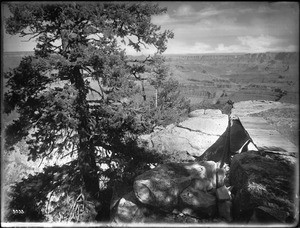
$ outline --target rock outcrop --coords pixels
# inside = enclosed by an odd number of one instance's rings
[[[180,153],[185,155],[186,160],[195,160],[194,156],[198,157],[208,150],[216,152],[222,150],[223,143],[221,142],[225,137],[226,131],[228,124],[228,115],[222,114],[220,110],[206,110],[202,109],[200,110],[196,110],[190,113],[189,118],[177,125],[170,125],[165,128],[156,129],[152,134],[142,136],[140,139],[148,144],[149,149],[153,149],[160,153],[166,152],[171,154]],[[217,141],[217,145],[213,146],[216,143]]]
[[[241,117],[242,116],[248,116],[253,114],[263,112],[261,111],[266,111],[270,109],[286,109],[291,108],[296,109],[297,107],[297,105],[293,104],[277,102],[273,101],[257,100],[253,100],[249,101],[241,101],[233,104],[232,115]]]
[[[296,221],[298,214],[296,200],[297,200],[296,175],[295,171],[296,159],[293,155],[280,152],[247,151],[234,156],[230,168],[230,182],[226,181],[225,169],[218,168],[218,164],[212,161],[208,161],[185,163],[171,163],[159,165],[155,168],[144,173],[136,178],[133,185],[119,200],[112,205],[112,221],[118,223],[167,223],[171,222],[176,223],[187,222],[191,223],[212,222],[251,224],[290,224]]]
[[[137,177],[132,187],[117,200],[112,203],[112,220],[118,223],[129,222],[167,222],[187,222],[191,223],[216,222],[251,224],[271,223],[282,224],[292,223],[296,221],[297,211],[295,200],[297,196],[296,187],[296,159],[295,154],[288,151],[261,150],[256,147],[255,143],[237,116],[244,116],[276,107],[280,108],[289,107],[289,104],[283,106],[280,102],[251,101],[235,103],[230,119],[218,110],[197,110],[189,114],[190,118],[176,126],[172,124],[165,128],[158,129],[153,134],[142,137],[149,142],[151,148],[162,153],[171,153],[175,151],[190,157],[193,162],[184,162],[177,159],[180,163],[169,163],[161,164]],[[219,167],[224,159],[230,167],[230,173]],[[262,137],[269,138],[269,134]],[[227,157],[223,156],[227,153]]]
[[[217,163],[210,161],[201,161],[203,162],[179,163],[174,163],[162,164],[151,170],[147,171],[135,179],[132,190],[127,193],[117,202],[112,205],[112,212],[113,216],[112,221],[119,223],[134,222],[168,222],[172,216],[174,218],[172,222],[176,222],[176,215],[180,214],[192,218],[200,219],[203,218],[209,218],[213,219],[219,213],[224,220],[231,221],[231,206],[229,193],[228,189],[224,186],[225,171],[217,167]]]
[[[234,196],[233,203],[233,212],[234,220],[238,222],[265,223],[263,222],[278,223],[285,223],[295,221],[296,211],[295,199],[296,195],[295,182],[296,182],[295,175],[296,158],[288,154],[277,152],[266,152],[248,151],[235,156],[233,157],[230,169],[230,184],[234,187],[233,191]],[[267,218],[263,215],[268,215]]]

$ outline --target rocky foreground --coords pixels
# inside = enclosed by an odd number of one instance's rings
[[[297,159],[298,155],[289,151],[282,151],[262,150],[258,148],[253,140],[236,116],[250,116],[254,113],[260,113],[274,108],[281,109],[298,108],[291,105],[278,102],[250,101],[235,104],[230,118],[218,110],[198,110],[191,113],[189,119],[177,125],[171,125],[141,138],[147,141],[150,148],[165,153],[171,153],[170,161],[144,173],[136,178],[133,186],[127,186],[126,192],[124,186],[115,189],[114,198],[111,205],[112,213],[112,221],[118,223],[198,223],[239,224],[291,224],[296,222],[299,210],[297,206],[298,196],[296,183]],[[122,194],[118,193],[122,188]]]
[[[114,196],[111,203],[111,219],[115,223],[215,223],[219,225],[238,224],[263,224],[268,223],[291,224],[297,221],[298,209],[298,188],[296,178],[298,173],[297,154],[286,151],[261,151],[256,148],[238,121],[233,120],[229,138],[227,133],[229,120],[227,115],[223,114],[220,110],[205,110],[201,109],[190,113],[190,118],[177,125],[170,125],[165,128],[157,128],[154,133],[140,138],[148,143],[148,147],[166,155],[167,161],[137,177],[132,186],[120,186],[115,189]],[[283,135],[282,137],[298,146],[298,115],[299,111],[296,105],[267,101],[244,101],[233,104],[232,116],[247,117],[251,116],[264,118],[271,126]],[[6,157],[4,171],[5,179],[15,180],[34,172],[42,171],[42,166],[38,167],[40,161],[33,164],[27,162],[25,157],[19,158],[16,154]],[[23,166],[27,166],[26,173],[19,173]],[[223,157],[225,151],[230,151],[230,157]],[[221,160],[226,161],[221,168]],[[11,182],[6,182],[8,187]]]

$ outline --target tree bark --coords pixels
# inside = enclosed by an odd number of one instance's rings
[[[87,199],[97,199],[99,192],[99,179],[97,173],[97,169],[95,155],[95,149],[92,140],[91,134],[91,130],[89,127],[89,109],[88,104],[86,98],[88,92],[85,86],[83,78],[79,67],[74,67],[73,72],[72,78],[72,82],[75,86],[78,92],[77,102],[76,107],[78,115],[79,120],[78,129],[79,140],[78,151],[78,163],[84,184],[84,189]]]
[[[156,87],[155,92],[155,108],[157,108],[158,104],[158,90]]]
[[[142,88],[142,92],[143,100],[146,101],[146,95],[144,86],[144,82],[145,81],[141,80]]]

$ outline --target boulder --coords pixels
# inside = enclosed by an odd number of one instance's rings
[[[232,217],[232,202],[230,201],[220,201],[217,203],[218,207],[218,212],[220,217],[226,219],[227,222],[232,222],[233,218]]]
[[[191,181],[188,171],[181,166],[174,164],[170,164],[168,165],[161,165],[151,170],[147,171],[135,179],[133,187],[136,196],[139,201],[144,204],[154,206],[163,210],[171,211],[178,203],[178,197],[181,191],[185,188],[190,185]]]
[[[260,206],[255,208],[252,216],[250,219],[249,223],[260,223],[258,224],[267,223],[285,223],[286,219],[287,221],[288,214],[286,211],[278,210],[274,208],[271,208],[263,206]]]
[[[229,191],[226,186],[221,186],[223,187],[217,188],[216,193],[217,199],[220,201],[226,201],[231,200],[231,196]]]
[[[200,162],[172,163],[162,164],[153,169],[147,171],[137,177],[134,182],[133,188],[123,183],[116,184],[113,189],[113,196],[111,202],[111,221],[117,223],[130,223],[169,222],[176,222],[189,221],[196,222],[202,219],[213,219],[218,209],[216,191],[216,186],[223,186],[224,181],[221,175],[225,173],[223,169],[218,168],[217,163],[210,161],[202,161]],[[220,178],[216,177],[219,172]],[[219,181],[222,183],[217,183]]]
[[[216,174],[217,188],[221,187],[225,185],[225,181],[227,170],[226,172],[224,168],[218,168]]]
[[[183,209],[181,212],[176,209],[169,213],[166,213],[156,208],[146,206],[142,204],[136,199],[135,195],[132,191],[122,196],[111,212],[111,220],[112,224],[140,223],[197,223],[204,222],[200,218],[194,217],[198,214],[193,214],[193,210],[189,208]]]
[[[197,215],[197,212],[205,213],[209,215],[211,217],[213,216],[216,210],[216,197],[213,193],[205,191],[200,191],[196,188],[194,186],[190,186],[187,188],[180,194],[181,204],[183,204],[179,206],[186,208],[191,208]]]
[[[116,182],[113,187],[112,196],[110,204],[110,210],[111,210],[119,203],[120,199],[121,199],[130,192],[132,192],[133,189],[134,188],[126,183],[122,182]]]
[[[115,206],[114,210],[112,210],[111,214],[112,222],[119,223],[129,223],[136,222],[134,223],[144,222],[145,218],[144,213],[145,213],[147,209],[141,205],[140,205],[135,196],[133,192],[133,190],[122,197]]]
[[[120,224],[121,223],[146,223],[167,222],[176,222],[173,217],[162,212],[158,210],[154,210],[142,204],[137,200],[133,191],[131,191],[123,196],[118,202],[115,207],[111,210],[111,222],[114,223]]]
[[[135,179],[133,187],[137,199],[143,204],[148,205],[167,211],[172,211],[175,207],[179,205],[179,197],[185,189],[189,189],[192,193],[201,191],[206,192],[211,190],[216,187],[216,182],[217,164],[212,161],[204,161],[200,162],[180,163],[173,163],[163,164],[151,170],[147,171]],[[194,197],[201,199],[205,196],[200,194]],[[194,204],[199,206],[199,201]]]
[[[293,220],[295,213],[295,204],[294,199],[296,195],[295,188],[296,179],[295,178],[295,172],[296,158],[292,156],[267,152],[248,151],[234,156],[231,164],[230,173],[230,184],[234,186],[233,191],[234,196],[233,203],[233,216],[235,221],[240,222],[248,222],[253,215],[256,207],[269,208],[268,214],[275,214],[279,211],[285,211],[290,215],[283,219],[283,222]]]

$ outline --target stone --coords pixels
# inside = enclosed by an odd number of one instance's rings
[[[255,208],[253,214],[248,223],[280,223],[285,223],[288,216],[288,213],[284,211],[278,210],[277,209],[263,206],[258,206],[260,207]]]
[[[136,177],[133,187],[136,197],[141,203],[155,207],[165,211],[172,211],[178,204],[179,195],[188,187],[192,188],[192,192],[201,191],[206,192],[216,187],[216,163],[211,161],[206,161],[204,162],[176,163],[163,164]]]
[[[230,192],[229,191],[226,186],[222,186],[222,187],[217,188],[216,193],[217,199],[220,201],[224,201],[231,200]]]
[[[294,218],[295,216],[295,187],[296,179],[295,174],[296,158],[291,156],[285,156],[280,154],[262,153],[255,151],[249,151],[234,156],[231,164],[230,173],[230,185],[234,187],[233,216],[236,222],[245,222],[249,221],[255,208],[262,206],[272,208],[278,211],[286,211],[289,215],[289,219]]]
[[[205,169],[210,165],[206,162],[201,162],[201,165],[200,162],[195,162],[197,163],[182,163],[182,166],[189,174],[190,175],[195,178],[203,178],[207,176],[207,172],[209,172],[210,171]],[[204,166],[205,164],[206,166]]]
[[[112,212],[111,218],[112,222],[119,223],[131,223],[133,222],[137,223],[144,222],[145,218],[144,213],[145,213],[147,209],[138,205],[139,203],[136,198],[133,192],[131,191],[132,192],[128,193],[121,198],[116,206]]]
[[[201,179],[200,178],[192,180],[192,184],[189,186],[191,186],[197,191],[206,191],[204,192],[212,190],[214,187],[212,182],[211,179],[205,178]]]
[[[216,171],[217,187],[222,187],[225,183],[226,173],[225,169],[221,168],[218,168]]]
[[[198,191],[198,190],[191,186],[190,186],[184,190],[180,195],[180,198],[184,206],[185,205],[186,205],[196,210],[199,209],[205,209],[216,205],[216,197],[213,195],[207,192],[202,191]]]
[[[232,215],[232,202],[230,201],[221,201],[223,202],[218,202],[218,212],[220,217],[226,219],[226,221],[231,222],[233,220]]]
[[[216,184],[217,179],[216,176],[217,170],[217,166],[218,166],[216,162],[212,161],[200,161],[197,163],[201,165],[201,166],[205,167],[205,172],[206,172],[204,177],[210,180],[211,183],[213,188],[216,188],[217,182]],[[207,190],[209,190],[208,188]]]
[[[117,204],[120,200],[120,199],[124,197],[124,195],[129,194],[127,193],[132,192],[133,188],[134,187],[127,185],[129,184],[121,183],[115,183],[115,185],[113,187],[113,191],[111,200],[110,205],[110,210],[112,210]]]
[[[184,215],[196,216],[196,214],[193,209],[192,209],[188,207],[184,208],[180,211],[182,211],[182,215],[183,215],[186,214]]]
[[[111,213],[112,221],[116,223],[133,223],[164,222],[187,222],[191,217],[196,218],[192,221],[201,221],[204,219],[213,219],[218,212],[226,221],[230,221],[231,209],[230,203],[221,204],[224,202],[231,202],[225,197],[227,188],[224,184],[216,190],[218,173],[223,184],[222,177],[225,173],[224,169],[218,168],[218,164],[213,161],[201,161],[197,162],[173,163],[162,164],[136,177],[133,184],[133,192],[131,187],[121,183],[115,186],[111,204]]]
[[[123,196],[118,202],[118,203],[111,211],[111,222],[116,224],[125,223],[146,223],[169,222],[177,222],[175,221],[177,220],[172,217],[168,216],[168,214],[164,213],[159,210],[147,207],[139,202],[136,198],[134,193],[131,191]]]
[[[181,166],[169,164],[167,165],[161,165],[140,175],[135,179],[133,187],[136,196],[139,201],[144,204],[154,206],[168,211],[178,204],[178,196],[182,190],[188,186],[191,182],[188,171]]]

